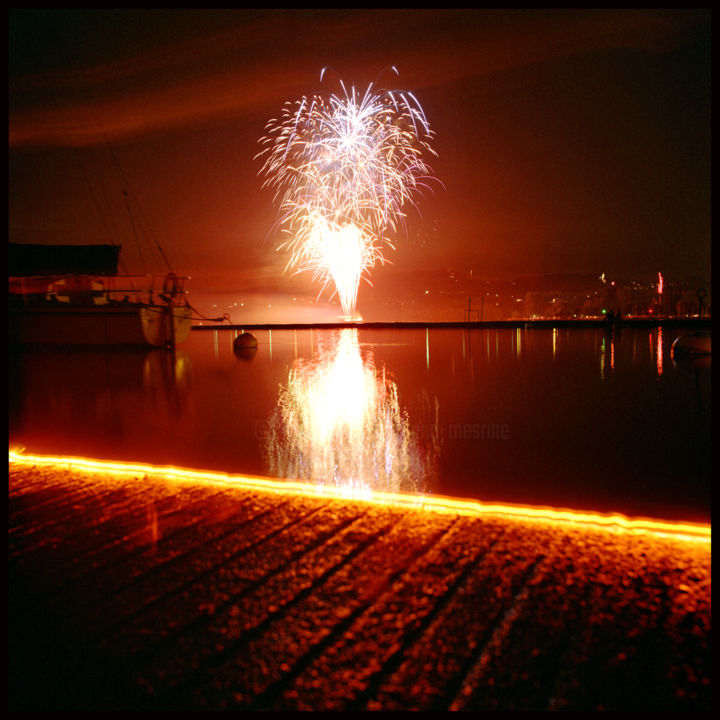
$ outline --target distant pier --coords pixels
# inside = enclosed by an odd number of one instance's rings
[[[699,318],[676,318],[616,318],[612,320],[595,318],[573,319],[532,319],[492,321],[446,321],[348,322],[292,323],[242,323],[203,325],[194,325],[192,330],[213,330],[220,329],[243,330],[258,330],[343,329],[349,328],[378,330],[397,329],[470,329],[565,328],[596,328],[619,327],[638,328],[651,327],[674,327],[708,329],[712,327],[712,319],[707,317]]]

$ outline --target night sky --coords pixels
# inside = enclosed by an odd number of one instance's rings
[[[293,295],[316,296],[318,287],[308,277],[290,278],[282,272],[288,257],[277,252],[278,237],[269,235],[277,216],[270,190],[263,189],[256,155],[266,122],[279,114],[284,102],[320,91],[339,91],[338,78],[364,92],[369,83],[411,90],[420,101],[435,135],[432,169],[441,182],[418,203],[388,260],[360,290],[359,306],[407,292],[408,280],[441,271],[499,280],[546,273],[605,274],[622,279],[710,277],[710,10],[208,10],[11,10],[9,14],[9,237],[12,242],[73,244],[114,242],[122,245],[125,271],[158,273],[166,269],[156,245],[161,246],[175,272],[190,275],[197,298],[213,293],[289,301]],[[331,68],[321,84],[319,72]]]

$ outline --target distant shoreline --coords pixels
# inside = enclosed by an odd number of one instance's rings
[[[379,322],[339,322],[301,323],[246,323],[193,325],[192,330],[266,330],[319,329],[343,329],[348,328],[377,330],[390,329],[472,329],[575,328],[609,328],[676,327],[711,328],[712,318],[707,318],[628,318],[611,321],[602,319],[589,319],[559,320],[547,319],[525,320],[483,321],[435,321],[421,322],[417,321]]]

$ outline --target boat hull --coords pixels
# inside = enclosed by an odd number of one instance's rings
[[[143,307],[140,312],[140,317],[143,335],[148,344],[158,347],[174,346],[186,340],[191,330],[191,308],[182,306],[172,306],[168,307]]]
[[[700,334],[689,334],[678,337],[674,342],[672,346],[672,352],[673,356],[702,356],[711,354],[711,336]]]
[[[98,307],[27,307],[11,311],[11,342],[17,345],[86,346],[128,346],[161,347],[174,346],[186,340],[191,330],[191,308],[184,306],[119,305]]]

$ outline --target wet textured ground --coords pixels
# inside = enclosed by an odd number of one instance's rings
[[[710,545],[567,525],[439,513],[346,500],[285,495],[209,484],[148,478],[118,479],[75,470],[11,465],[9,501],[10,709],[260,709],[323,710],[566,709],[693,710],[710,708]]]

